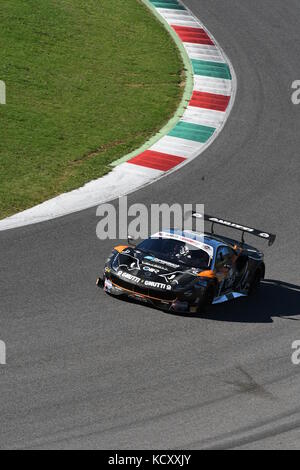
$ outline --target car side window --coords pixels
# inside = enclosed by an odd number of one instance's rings
[[[215,267],[218,271],[219,270],[228,266],[232,266],[233,263],[234,251],[228,247],[223,246],[219,248],[217,253]]]

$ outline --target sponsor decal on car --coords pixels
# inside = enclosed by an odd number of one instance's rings
[[[152,256],[147,256],[143,259],[146,259],[152,261],[156,263],[160,263],[161,264],[175,269],[180,267],[178,266],[180,265],[172,263],[167,261],[156,258]]]
[[[168,271],[168,268],[165,266],[151,263],[144,260],[143,260],[142,264],[145,266],[148,266],[152,268],[156,269],[160,272],[161,271]]]
[[[153,281],[147,281],[147,279],[144,283],[145,286],[147,287],[151,287],[160,289],[165,290],[170,290],[173,288],[169,285]]]
[[[160,270],[158,269],[156,269],[150,266],[143,266],[143,270],[150,273],[159,274]]]
[[[215,222],[223,225],[227,225],[227,226],[241,230],[243,230],[251,233],[255,231],[255,229],[244,226],[221,219],[215,218],[210,218],[211,223],[212,222]]]
[[[194,246],[199,249],[201,249],[207,253],[210,257],[211,258],[213,257],[214,253],[213,247],[209,246],[210,245],[205,244],[199,240],[192,238],[188,236],[176,234],[174,233],[164,232],[160,232],[152,236],[152,238],[160,238],[171,239],[181,241],[190,245]]]
[[[142,284],[146,287],[151,287],[163,290],[171,290],[172,288],[171,286],[166,284],[149,280],[145,280],[126,272],[120,270],[117,274],[120,278],[128,280],[133,282],[137,284]],[[109,280],[110,284],[112,283]],[[112,286],[108,288],[110,288],[113,286],[111,285]]]
[[[118,271],[118,276],[125,279],[129,280],[138,284],[139,283],[142,281],[141,279],[129,273],[122,271]]]

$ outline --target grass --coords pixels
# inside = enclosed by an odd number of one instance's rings
[[[7,104],[0,107],[0,219],[30,207],[63,192],[74,189],[93,179],[100,177],[109,171],[109,163],[136,149],[161,128],[175,111],[183,93],[180,86],[183,65],[176,47],[166,31],[139,0],[25,0],[2,2],[0,12],[0,79],[6,82]]]

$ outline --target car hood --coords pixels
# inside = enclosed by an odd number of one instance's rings
[[[199,273],[207,268],[200,269],[195,267],[190,267],[180,263],[176,263],[176,260],[169,260],[130,248],[129,248],[120,253],[117,254],[112,263],[112,268],[117,274],[130,282],[139,282],[138,279],[145,281],[149,286],[152,282],[154,288],[156,284],[162,284],[157,287],[162,287],[161,285],[166,285],[169,290],[170,287],[183,286],[189,283],[198,276]]]

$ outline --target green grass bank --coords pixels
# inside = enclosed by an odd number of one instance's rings
[[[0,105],[0,219],[35,205],[59,194],[79,187],[91,180],[102,176],[110,170],[108,164],[139,147],[165,124],[175,111],[182,97],[183,64],[176,47],[168,33],[139,0],[26,0],[2,1],[0,12],[0,79],[6,83],[7,105]]]

